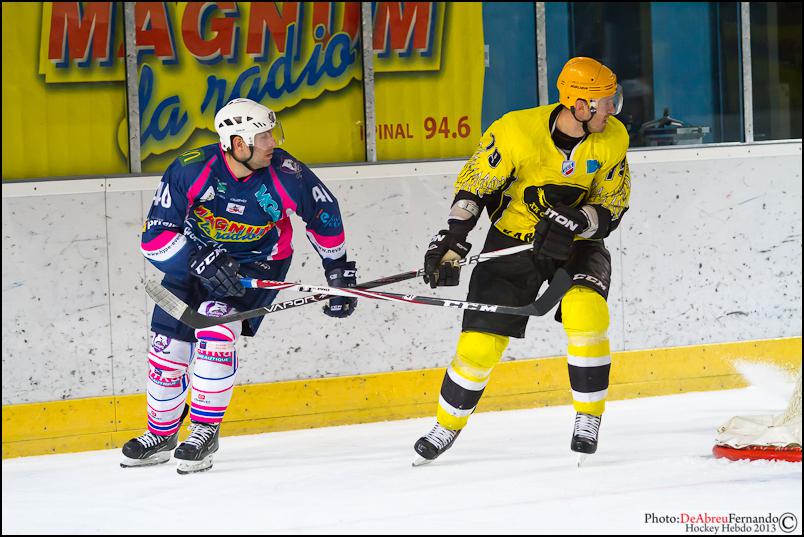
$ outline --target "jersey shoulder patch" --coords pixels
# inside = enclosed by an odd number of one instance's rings
[[[180,155],[178,159],[182,166],[186,166],[193,163],[202,162],[205,158],[205,152],[200,148],[196,148],[188,151]]]

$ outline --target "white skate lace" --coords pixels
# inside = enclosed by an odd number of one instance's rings
[[[216,425],[200,424],[193,424],[190,426],[191,434],[185,441],[185,443],[201,448],[207,441],[213,437],[217,429]]]
[[[436,424],[430,432],[425,435],[425,438],[432,444],[440,450],[447,446],[454,438],[456,434],[456,431],[450,430],[443,427],[438,424]]]
[[[574,431],[575,436],[579,436],[593,440],[597,439],[599,428],[601,421],[601,417],[582,413],[577,413],[575,418]]]
[[[167,437],[156,435],[149,431],[148,431],[135,439],[147,449],[157,445],[166,439]]]

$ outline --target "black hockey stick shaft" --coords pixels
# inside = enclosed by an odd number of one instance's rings
[[[572,277],[561,267],[555,273],[546,291],[533,302],[523,306],[504,306],[422,296],[380,292],[357,288],[333,288],[314,286],[297,283],[262,280],[253,280],[253,284],[261,288],[318,292],[328,295],[359,297],[398,302],[454,308],[526,316],[540,316],[546,314],[557,304],[572,285]],[[146,289],[149,295],[168,313],[193,328],[203,328],[219,324],[243,320],[264,315],[273,311],[270,306],[219,317],[212,317],[201,314],[188,306],[159,284],[155,282],[148,282]]]
[[[183,302],[158,284],[147,282],[146,290],[151,298],[164,310],[175,318],[181,320],[193,328],[203,328],[220,323],[206,324],[210,321],[204,321],[204,326],[195,326],[186,322],[185,319],[195,318],[193,314],[188,312],[189,307]],[[332,295],[326,294],[315,294],[269,305],[258,309],[240,313],[250,315],[244,318],[250,318],[298,307],[311,303],[329,299]],[[530,250],[532,245],[526,244],[474,255],[458,260],[450,262],[456,266],[464,266]],[[357,288],[370,289],[411,279],[424,275],[424,269],[419,269],[381,278],[358,284]],[[241,281],[245,287],[251,287],[250,279],[243,278]],[[196,318],[196,324],[203,322]]]

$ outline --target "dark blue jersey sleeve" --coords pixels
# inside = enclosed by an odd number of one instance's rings
[[[296,176],[299,184],[296,213],[302,218],[306,225],[306,234],[309,240],[322,259],[325,270],[346,262],[347,257],[344,228],[341,213],[337,199],[318,177],[305,165],[296,161],[299,170]]]
[[[188,189],[195,170],[182,166],[180,159],[176,159],[166,171],[157,189],[143,229],[141,240],[141,251],[148,260],[161,271],[174,276],[183,277],[187,275],[190,256],[197,248],[186,238],[183,231],[188,207]]]

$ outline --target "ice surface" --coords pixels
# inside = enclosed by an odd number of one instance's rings
[[[755,387],[738,390],[707,392],[610,402],[602,422],[599,451],[579,469],[569,447],[574,412],[570,406],[475,414],[453,448],[432,464],[413,469],[413,443],[434,424],[431,418],[223,438],[211,472],[186,476],[177,475],[174,461],[157,467],[121,469],[119,449],[3,460],[2,533],[182,533],[319,533],[336,534],[397,533],[450,534],[461,533],[691,533],[682,523],[645,523],[646,516],[726,516],[795,515],[797,525],[793,533],[801,534],[802,464],[766,462],[731,462],[712,458],[711,450],[716,428],[733,415],[778,413],[778,401],[769,402],[763,391]]]

